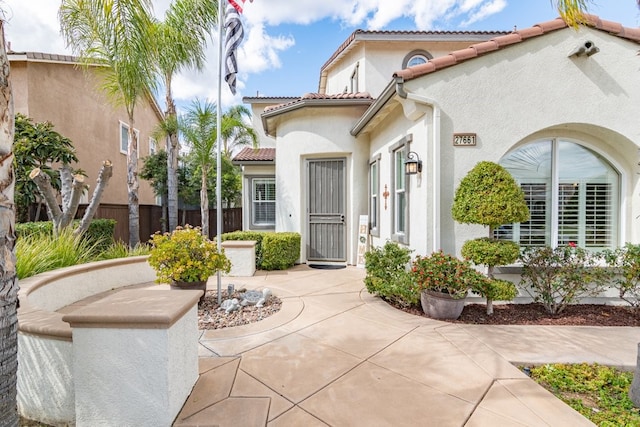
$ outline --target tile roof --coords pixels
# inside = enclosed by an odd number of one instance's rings
[[[275,161],[275,148],[260,148],[256,149],[249,147],[244,147],[233,159],[234,162],[269,162]]]
[[[9,51],[7,55],[14,55],[23,56],[27,59],[37,61],[56,62],[60,62],[77,63],[79,58],[69,55],[64,55],[54,54],[39,52],[19,52]]]
[[[307,100],[312,102],[316,100],[321,101],[336,101],[345,100],[349,101],[358,100],[373,101],[373,99],[368,92],[358,92],[356,93],[344,93],[329,95],[330,94],[308,93],[299,98],[289,102],[281,104],[269,106],[265,108],[264,112],[271,112],[299,104],[304,104]]]
[[[523,41],[561,29],[567,28],[567,24],[560,18],[536,24],[532,27],[519,30],[472,45],[467,48],[451,52],[447,55],[431,59],[426,63],[407,68],[394,73],[393,77],[400,77],[405,81],[410,80],[485,54]],[[625,27],[618,23],[601,19],[594,15],[585,15],[587,26],[604,31],[616,36],[640,43],[640,29]]]
[[[358,29],[353,32],[336,50],[328,60],[321,66],[321,71],[327,67],[351,45],[358,39],[362,37],[373,36],[378,36],[382,39],[387,38],[391,39],[395,37],[409,37],[418,40],[433,37],[443,37],[444,39],[459,36],[469,37],[470,36],[488,36],[500,34],[507,34],[507,31],[392,31],[371,31]]]

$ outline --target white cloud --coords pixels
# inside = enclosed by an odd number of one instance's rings
[[[247,3],[243,17],[245,24],[245,39],[238,53],[239,66],[241,73],[238,77],[238,95],[233,97],[224,83],[222,95],[224,104],[239,102],[247,79],[256,74],[281,67],[280,54],[295,45],[295,37],[290,34],[279,34],[277,26],[281,24],[308,24],[328,18],[347,26],[371,29],[382,29],[398,18],[412,18],[418,29],[425,30],[433,29],[434,22],[453,19],[463,20],[465,26],[505,9],[506,0],[301,0],[254,0],[252,4]],[[0,4],[7,18],[6,34],[14,51],[35,51],[51,53],[70,53],[60,36],[57,11],[61,1],[45,0],[0,0]],[[204,72],[186,71],[175,78],[173,87],[176,98],[186,101],[195,97],[213,98],[217,91],[217,33],[207,51],[208,65]],[[171,0],[153,0],[156,15],[162,15]]]

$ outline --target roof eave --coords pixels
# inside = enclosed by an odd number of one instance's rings
[[[354,106],[371,105],[373,101],[371,98],[351,98],[347,99],[301,99],[297,102],[267,111],[263,112],[261,115],[261,119],[265,133],[268,136],[274,137],[277,135],[270,133],[268,125],[268,119],[294,111],[303,108],[310,107],[343,107]]]
[[[356,123],[349,133],[356,138],[367,125],[380,111],[383,107],[396,93],[396,78],[388,84],[377,99],[373,102]]]

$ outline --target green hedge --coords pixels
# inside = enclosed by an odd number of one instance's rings
[[[85,235],[89,242],[97,243],[100,248],[108,248],[114,241],[114,236],[116,221],[112,219],[93,219]],[[16,224],[16,233],[17,237],[24,237],[36,234],[49,235],[53,234],[53,223],[50,221],[44,221],[40,222],[36,222],[20,223]],[[80,221],[76,219],[73,223],[74,228],[78,226]]]
[[[240,231],[225,233],[221,235],[221,241],[234,240],[239,240],[244,241],[251,240],[256,241],[256,268],[264,270],[283,270],[291,267],[299,257],[301,237],[299,233],[285,232]]]
[[[262,243],[262,254],[263,256],[261,268],[265,270],[284,270],[293,266],[299,257],[300,251],[301,237],[299,233],[289,232],[282,232],[280,233],[269,233],[264,236]]]

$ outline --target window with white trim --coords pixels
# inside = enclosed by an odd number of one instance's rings
[[[371,161],[369,167],[369,225],[370,233],[374,236],[379,236],[379,217],[380,213],[379,194],[380,168],[380,163],[381,155],[379,155]]]
[[[153,138],[150,137],[149,140],[149,155],[152,155],[156,153],[157,151],[157,141]]]
[[[392,240],[405,244],[409,244],[409,221],[408,190],[404,164],[409,150],[408,145],[413,136],[409,135],[390,147],[392,161],[391,175],[392,173],[391,186],[392,232],[391,236]]]
[[[529,222],[505,225],[496,230],[496,237],[515,241],[524,246],[560,246],[574,243],[578,246],[594,250],[613,248],[618,245],[620,175],[606,159],[597,153],[575,142],[559,139],[537,141],[520,147],[507,154],[499,163],[512,174],[523,190],[531,215]]]
[[[425,50],[419,49],[409,52],[404,58],[402,64],[402,69],[426,63],[431,59],[433,59],[433,55]]]
[[[128,152],[128,146],[129,140],[128,133],[129,127],[125,122],[120,122],[120,152],[126,155]],[[138,142],[140,141],[139,136],[139,130],[133,129],[136,134]],[[139,143],[138,145],[138,157],[140,156]]]
[[[255,177],[251,179],[251,224],[252,228],[275,228],[275,214],[276,192],[275,178],[271,177]]]

